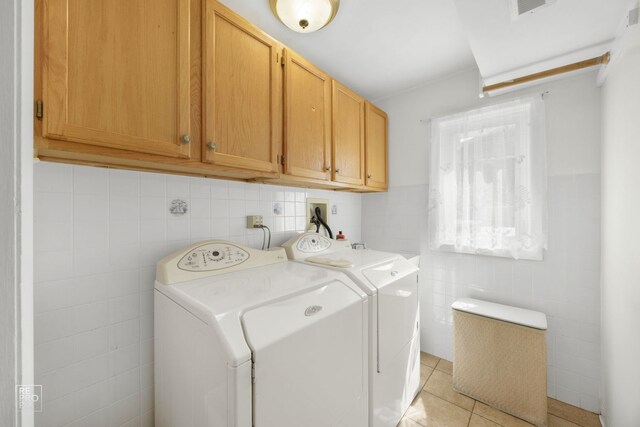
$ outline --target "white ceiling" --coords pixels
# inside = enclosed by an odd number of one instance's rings
[[[373,100],[392,95],[417,85],[478,66],[486,85],[600,55],[608,49],[626,14],[630,0],[559,0],[554,4],[513,20],[509,0],[342,0],[338,14],[332,23],[316,33],[302,34],[291,31],[273,16],[268,0],[219,0],[226,5],[360,94]]]
[[[475,62],[452,0],[342,0],[338,14],[332,23],[320,31],[310,34],[299,34],[288,29],[274,17],[269,6],[269,0],[220,0],[226,5],[345,84],[365,97],[375,100],[451,73],[475,67]],[[486,1],[471,0],[482,4]]]
[[[562,57],[575,51],[577,55],[568,55],[565,59],[575,62],[588,58],[579,56],[602,54],[609,48],[609,43],[615,36],[626,14],[629,0],[559,0],[554,4],[540,9],[532,14],[524,15],[513,21],[510,6],[511,0],[454,0],[462,23],[468,35],[468,40],[481,73],[486,82],[495,82],[497,75],[504,79],[513,70],[511,78],[519,76],[518,70],[541,71],[530,64],[540,64],[539,68],[549,68],[550,63],[545,61],[554,60],[558,63],[552,66],[566,65]]]

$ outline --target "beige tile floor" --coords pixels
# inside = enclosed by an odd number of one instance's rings
[[[452,363],[448,361],[426,353],[421,353],[421,390],[397,427],[531,427],[532,425],[524,421],[497,410],[480,402],[456,392],[452,388]],[[549,412],[548,427],[601,427],[598,415],[550,398],[548,404]]]

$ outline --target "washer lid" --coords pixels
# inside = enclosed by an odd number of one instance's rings
[[[400,255],[391,253],[367,249],[361,250],[346,249],[322,255],[318,257],[309,257],[304,259],[303,262],[339,270],[343,271],[349,276],[358,281],[363,281],[377,288],[385,285],[391,281],[413,272],[418,271],[418,268]]]
[[[342,263],[349,263],[353,265],[352,267],[346,267],[350,269],[359,270],[396,259],[403,258],[402,256],[397,254],[368,249],[356,250],[349,248],[328,253],[323,253],[317,256],[304,258],[304,262],[309,262],[309,259],[320,258],[326,260],[325,264],[331,266],[329,261],[339,261]]]
[[[500,304],[469,298],[457,299],[452,305],[452,309],[478,315],[542,330],[547,330],[547,319],[544,313],[534,311]]]
[[[363,274],[372,285],[379,289],[397,280],[417,271],[417,267],[403,257],[398,257],[393,259],[363,270]]]
[[[220,337],[228,356],[230,366],[237,366],[251,357],[251,352],[246,342],[241,323],[241,316],[244,312],[273,303],[323,287],[331,283],[338,283],[349,288],[356,295],[366,299],[366,294],[346,276],[336,271],[317,268],[300,263],[288,262],[279,262],[274,264],[196,279],[168,285],[156,281],[155,290],[164,294],[205,323],[211,326]]]
[[[366,304],[359,295],[340,282],[335,281],[316,289],[271,304],[247,311],[243,316],[244,331],[253,353],[254,370],[253,403],[255,426],[296,426],[316,427],[365,425],[360,422],[357,409],[367,400],[367,315]]]
[[[301,294],[247,311],[242,315],[245,334],[250,346],[255,351],[262,349],[296,334],[302,330],[316,323],[321,322],[353,304],[361,304],[363,300],[360,295],[339,281],[332,281],[320,287]],[[325,351],[335,351],[335,348],[329,348]],[[331,333],[335,334],[339,331],[333,330]]]

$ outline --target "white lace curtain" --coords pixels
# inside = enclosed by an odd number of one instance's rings
[[[547,241],[546,193],[547,189],[546,166],[545,117],[544,101],[540,95],[511,101],[437,119],[432,120],[429,208],[429,241],[431,249],[525,259],[542,260]]]

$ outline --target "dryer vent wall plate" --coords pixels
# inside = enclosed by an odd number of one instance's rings
[[[513,20],[535,13],[548,6],[555,4],[558,0],[511,0],[511,12]]]
[[[315,216],[315,211],[316,207],[320,207],[322,216],[324,221],[330,226],[329,213],[329,199],[313,198],[306,198],[306,222],[307,226],[311,223],[311,219]]]

